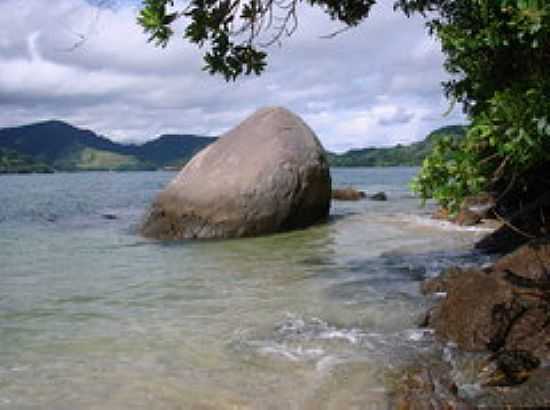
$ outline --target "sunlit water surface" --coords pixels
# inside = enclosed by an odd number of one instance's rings
[[[427,302],[419,293],[419,281],[451,264],[476,262],[478,257],[470,252],[472,242],[483,233],[478,230],[462,230],[429,220],[430,207],[422,209],[407,188],[416,168],[333,169],[334,186],[352,185],[370,192],[386,191],[389,202],[333,203],[330,223],[305,230],[253,239],[221,241],[164,243],[144,239],[135,233],[140,220],[155,194],[173,177],[174,173],[88,173],[0,177],[0,409],[96,410],[143,409],[383,409],[387,394],[386,370],[399,367],[413,356],[433,347],[430,333],[419,331],[416,325]]]

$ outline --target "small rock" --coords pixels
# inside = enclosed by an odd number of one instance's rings
[[[366,198],[366,194],[362,191],[356,190],[350,187],[345,188],[338,188],[332,189],[332,199],[344,201],[357,201]]]
[[[462,208],[457,216],[454,220],[455,223],[462,226],[473,226],[479,224],[483,218],[478,214],[473,212],[468,208]]]
[[[449,210],[445,208],[441,207],[440,206],[432,215],[432,219],[441,220],[449,220],[450,216]]]
[[[368,197],[370,200],[379,201],[387,201],[388,198],[387,197],[386,193],[382,192],[378,192],[378,193],[368,196]]]
[[[102,218],[108,220],[115,220],[119,218],[116,215],[112,214],[102,214]]]

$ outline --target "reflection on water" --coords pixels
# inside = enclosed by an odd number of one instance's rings
[[[147,205],[173,173],[88,174],[59,174],[44,176],[0,176],[0,181],[0,240],[0,408],[19,409],[322,409],[383,408],[386,399],[383,371],[433,347],[430,332],[416,330],[416,322],[426,303],[418,292],[418,281],[451,264],[475,262],[479,257],[470,253],[469,246],[481,232],[450,231],[426,222],[429,210],[419,209],[416,200],[408,193],[407,184],[414,168],[334,170],[335,184],[388,192],[389,202],[334,203],[330,223],[306,230],[246,240],[165,243],[143,240],[134,231]]]

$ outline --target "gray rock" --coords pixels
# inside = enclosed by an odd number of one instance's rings
[[[252,236],[305,227],[325,219],[329,213],[331,194],[331,181],[328,162],[324,150],[313,132],[300,118],[283,108],[265,108],[258,111],[194,157],[155,200],[142,227],[142,232],[145,236],[160,239],[225,238]]]

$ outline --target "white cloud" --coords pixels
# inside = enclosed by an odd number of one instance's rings
[[[299,31],[281,47],[270,48],[270,66],[261,78],[246,78],[230,84],[202,72],[201,52],[178,37],[165,49],[158,49],[146,43],[146,37],[136,23],[136,7],[123,2],[116,8],[96,8],[84,0],[58,0],[47,4],[42,0],[2,0],[0,7],[0,127],[16,125],[52,118],[62,119],[122,141],[141,141],[162,133],[193,133],[217,135],[233,126],[261,105],[284,105],[303,116],[317,133],[327,148],[335,150],[411,142],[422,138],[435,127],[463,120],[459,112],[448,118],[442,118],[448,104],[441,96],[440,82],[445,78],[438,44],[427,36],[421,19],[408,19],[392,11],[390,1],[376,7],[371,17],[365,23],[330,40],[319,38],[338,29],[321,11],[307,7],[302,10]]]

